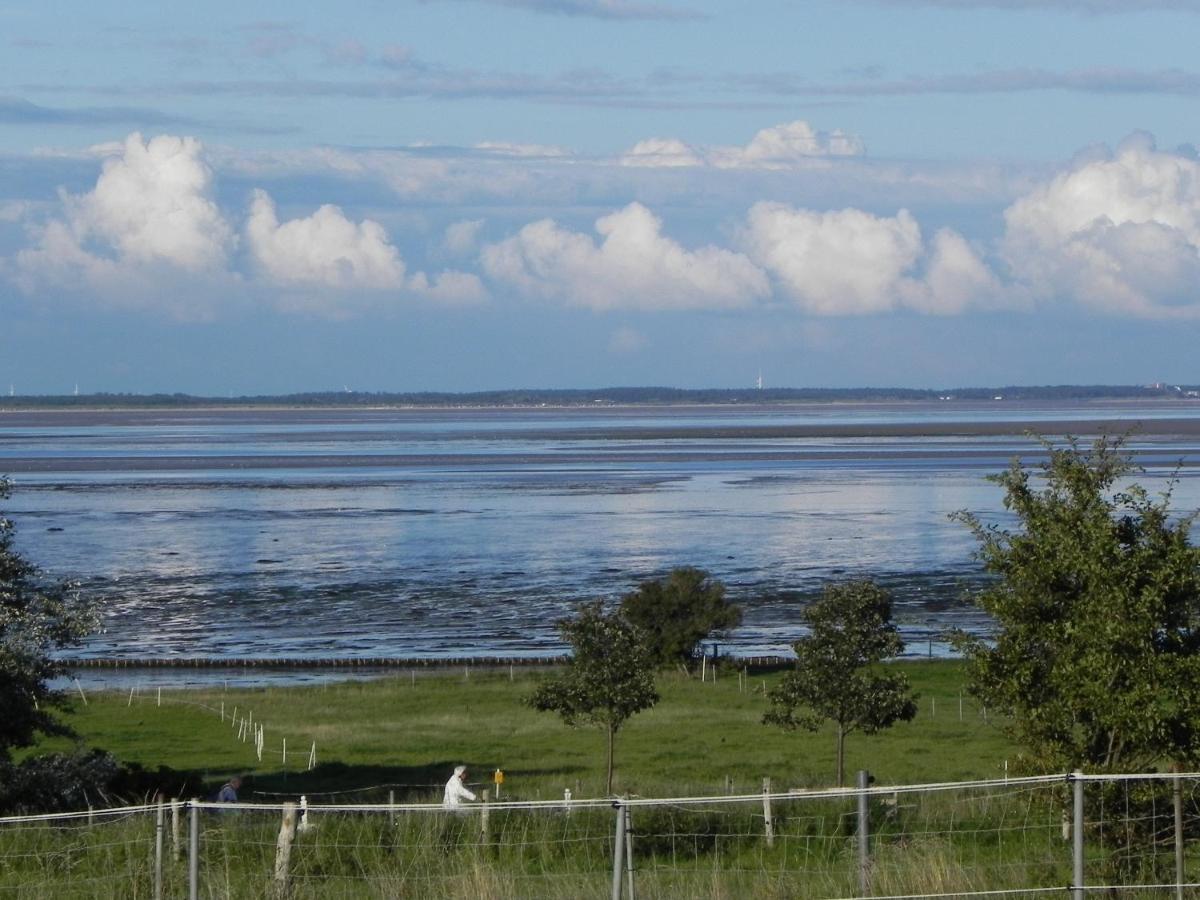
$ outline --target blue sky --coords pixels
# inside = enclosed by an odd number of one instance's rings
[[[1200,299],[1200,65],[1195,64],[1200,0],[844,0],[828,3],[643,0],[426,0],[364,3],[11,4],[0,10],[0,380],[19,393],[176,390],[217,395],[326,389],[407,390],[650,384],[738,387],[758,377],[779,386],[1194,382]]]

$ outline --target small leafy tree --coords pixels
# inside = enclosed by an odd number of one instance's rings
[[[635,628],[618,613],[605,613],[602,600],[581,605],[575,618],[560,620],[557,624],[561,635],[573,650],[565,673],[539,686],[525,701],[536,710],[557,712],[569,726],[592,725],[603,729],[607,736],[607,761],[606,792],[611,794],[614,766],[614,745],[617,732],[631,716],[652,706],[660,699],[654,684],[652,661]]]
[[[878,664],[901,653],[904,645],[891,619],[891,597],[886,591],[867,579],[826,585],[822,598],[809,606],[802,615],[811,633],[792,645],[797,656],[796,667],[768,694],[772,707],[763,717],[763,722],[789,729],[802,728],[815,732],[828,720],[836,725],[836,783],[844,784],[844,753],[846,736],[856,730],[869,735],[900,721],[909,721],[917,714],[916,698],[904,673],[881,670]]]
[[[625,618],[639,629],[655,663],[660,665],[689,664],[699,642],[709,636],[722,635],[741,624],[743,610],[727,600],[725,586],[702,569],[682,566],[671,571],[667,578],[645,581],[634,591],[622,598],[620,609]]]
[[[31,745],[39,734],[63,734],[69,731],[53,714],[54,708],[64,705],[64,695],[49,688],[49,681],[63,672],[52,656],[52,652],[73,645],[97,626],[93,607],[80,596],[73,584],[66,582],[52,582],[34,565],[23,558],[13,549],[14,524],[0,515],[0,762],[7,762],[13,749]],[[10,485],[7,479],[0,477],[0,501],[9,498]]]
[[[1188,541],[1194,516],[1172,517],[1169,492],[1155,501],[1138,484],[1120,485],[1135,469],[1121,439],[1100,438],[1087,449],[1071,438],[1059,446],[1042,439],[1049,460],[1031,471],[1015,459],[1007,471],[991,477],[1005,492],[1004,503],[1020,524],[1012,531],[984,523],[966,511],[955,516],[974,531],[985,570],[996,579],[976,599],[996,622],[995,641],[966,643],[971,691],[989,706],[1010,716],[1011,732],[1031,751],[1035,764],[1049,769],[1082,768],[1104,771],[1143,771],[1165,759],[1191,765],[1200,764],[1200,551]]]

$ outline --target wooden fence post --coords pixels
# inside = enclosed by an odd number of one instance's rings
[[[282,898],[287,896],[289,888],[289,876],[290,854],[296,831],[296,804],[289,802],[284,804],[282,821],[277,843],[277,850],[274,871],[274,892],[276,897]]]
[[[176,862],[181,858],[181,829],[180,812],[181,802],[177,799],[173,799],[170,804],[171,808],[171,834],[172,856]]]
[[[768,776],[763,778],[763,805],[765,825],[765,835],[767,846],[772,848],[774,841],[774,833],[770,794],[771,786],[771,780]]]

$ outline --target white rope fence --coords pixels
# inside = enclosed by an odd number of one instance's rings
[[[256,721],[252,710],[234,705],[228,715],[224,699],[216,706],[176,696],[169,689],[165,696],[162,687],[158,685],[152,698],[155,706],[161,708],[164,703],[194,708],[218,716],[221,722],[228,721],[237,741],[250,744],[256,761],[262,763],[264,755],[279,756],[282,767],[287,770],[288,742],[286,737],[280,737],[280,749],[275,749],[267,746],[266,727],[264,721]],[[302,767],[309,772],[317,767],[317,743],[313,740],[308,742],[293,742],[293,759],[303,760]],[[126,705],[131,707],[136,700],[139,704],[143,702],[141,686],[136,683],[130,689]],[[76,678],[75,683],[85,704],[89,701]],[[306,753],[304,746],[308,744]]]

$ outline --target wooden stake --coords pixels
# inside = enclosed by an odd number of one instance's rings
[[[78,679],[79,678],[74,678],[76,686],[85,706],[89,706],[88,701],[83,689]]]
[[[489,840],[489,790],[486,789],[482,791],[482,801],[480,830],[481,844],[486,845]]]

